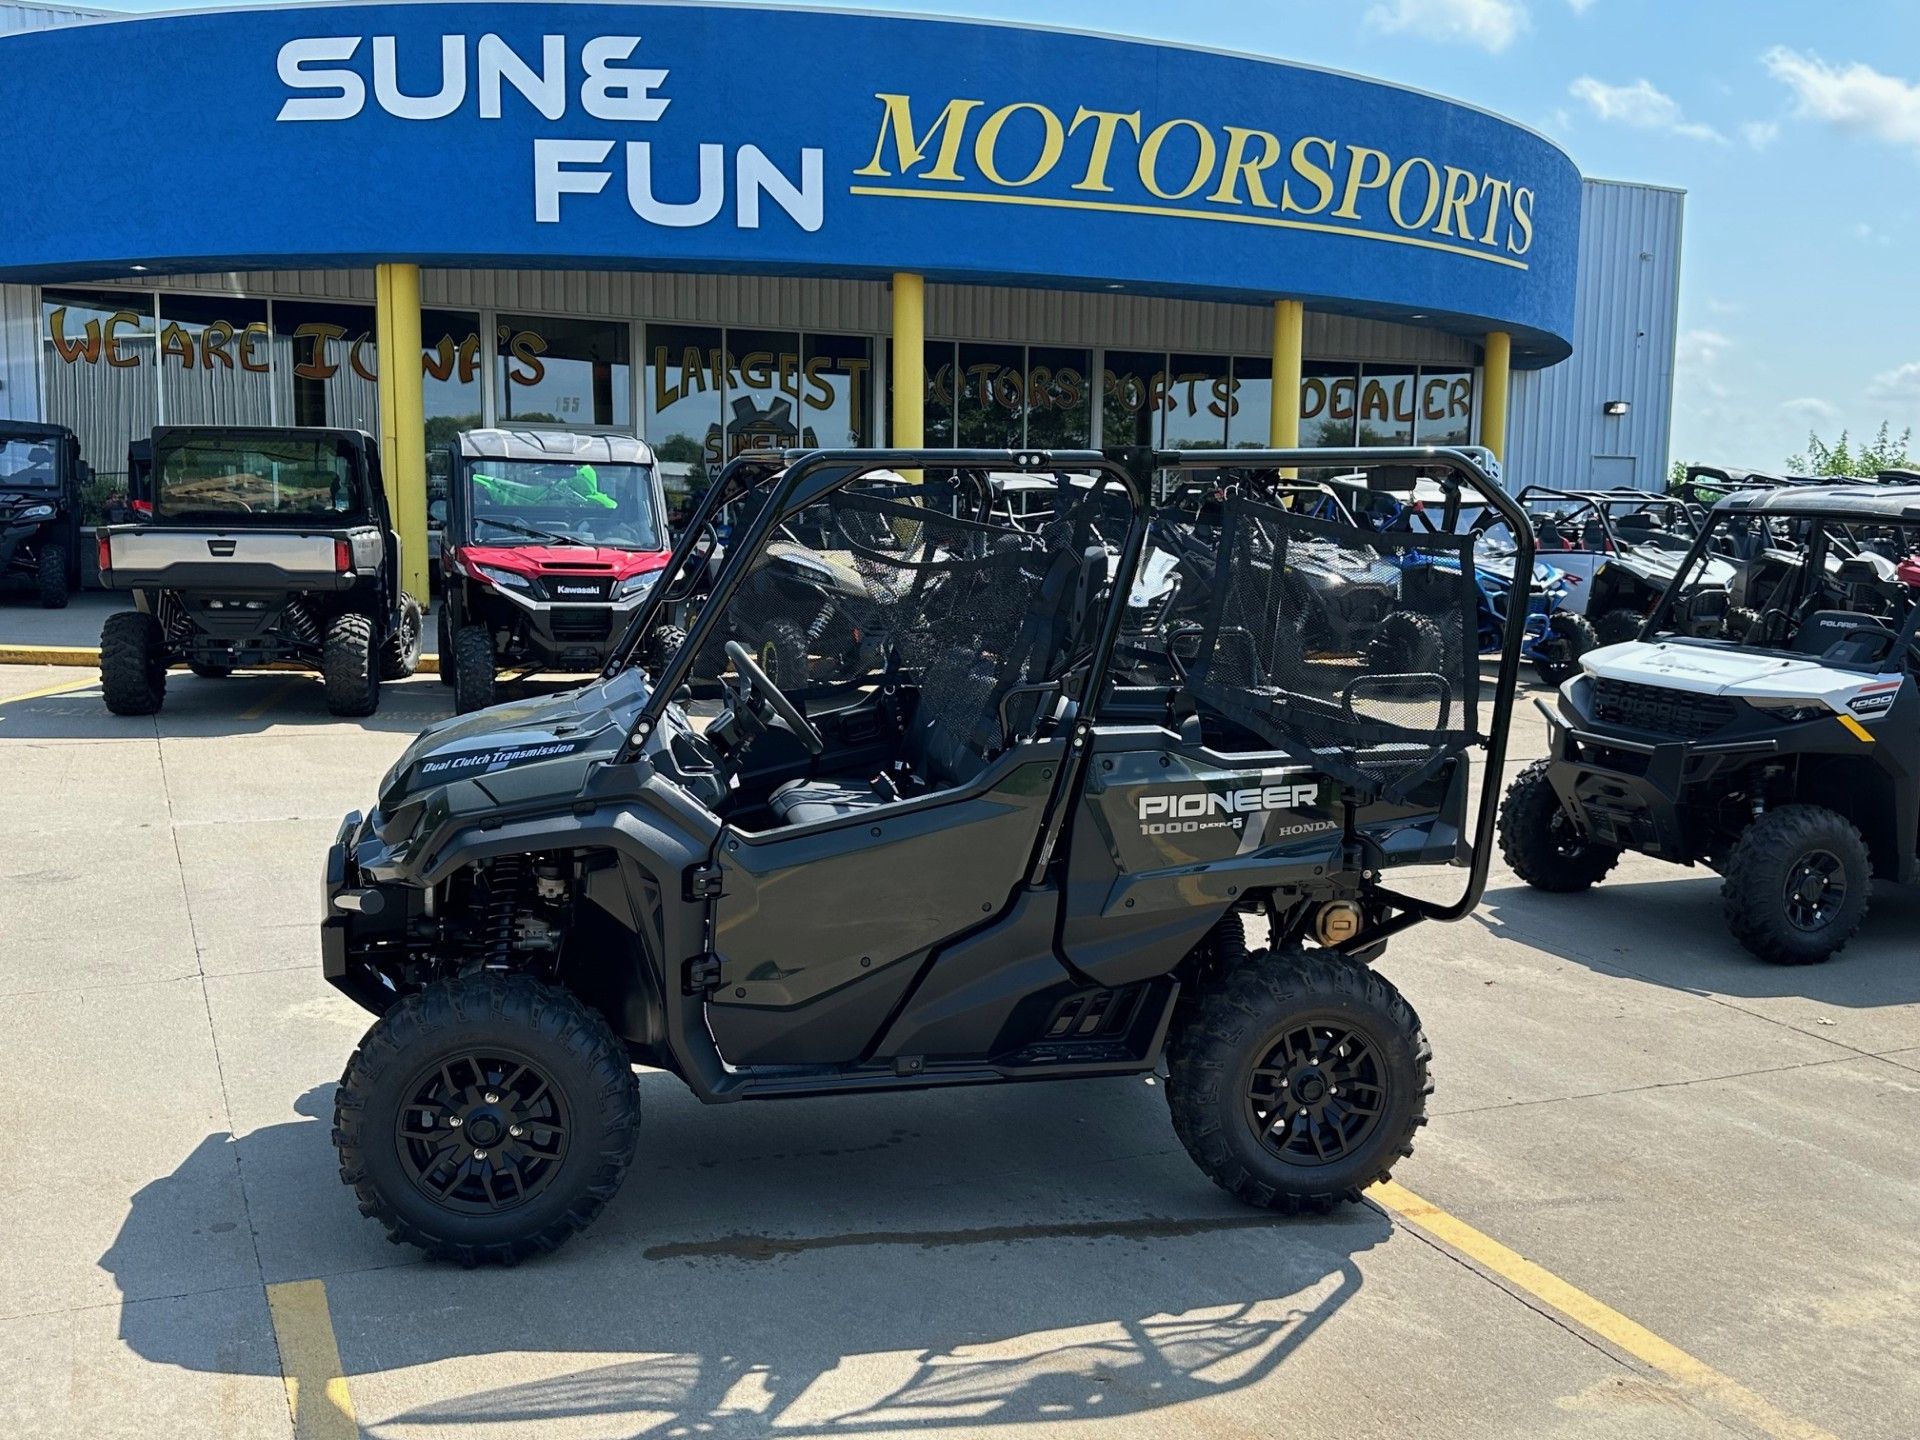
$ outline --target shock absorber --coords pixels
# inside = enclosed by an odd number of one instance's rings
[[[486,947],[484,967],[491,970],[507,970],[513,944],[513,925],[523,887],[525,860],[524,856],[508,855],[495,860],[488,873],[483,936]]]
[[[828,598],[823,603],[820,609],[807,628],[807,639],[810,645],[819,643],[836,614],[836,605],[832,599]]]

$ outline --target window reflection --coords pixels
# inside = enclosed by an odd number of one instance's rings
[[[630,328],[627,322],[501,314],[498,318],[496,336],[498,416],[503,425],[513,421],[625,428],[631,424]]]

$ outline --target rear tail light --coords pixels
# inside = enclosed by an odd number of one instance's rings
[[[135,513],[151,517],[154,512],[153,502],[145,499],[137,499],[130,502],[130,507]]]
[[[350,544],[345,540],[338,540],[334,541],[334,565],[337,572],[343,574],[350,572],[353,568],[352,554]]]
[[[98,550],[98,568],[102,573],[111,570],[111,542],[110,537],[100,534],[97,538]]]

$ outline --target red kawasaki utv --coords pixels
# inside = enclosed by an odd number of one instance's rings
[[[626,435],[495,429],[463,432],[450,448],[448,499],[441,558],[444,592],[439,614],[440,676],[454,689],[456,710],[468,712],[494,703],[496,674],[503,669],[596,672],[605,665],[629,620],[670,555],[665,502],[650,447]]]

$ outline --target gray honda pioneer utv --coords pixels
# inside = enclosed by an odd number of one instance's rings
[[[1817,963],[1839,950],[1862,922],[1874,878],[1909,884],[1920,873],[1920,487],[1840,485],[1736,493],[1717,504],[1639,640],[1590,651],[1548,715],[1551,757],[1524,769],[1508,790],[1501,818],[1501,846],[1511,868],[1530,885],[1548,891],[1583,891],[1607,875],[1625,849],[1720,872],[1727,925],[1748,951],[1775,964]],[[1789,526],[1806,542],[1801,560],[1785,570],[1739,641],[1719,637],[1732,597],[1715,555],[1733,550],[1742,535]]]
[[[735,459],[708,492],[603,678],[575,691],[500,706],[430,727],[391,767],[368,814],[347,815],[326,860],[322,953],[325,979],[377,1016],[341,1078],[333,1128],[344,1180],[393,1237],[465,1264],[549,1251],[594,1218],[620,1182],[637,1144],[636,1064],[666,1069],[706,1102],[1164,1072],[1174,1128],[1202,1170],[1237,1198],[1283,1211],[1326,1208],[1388,1174],[1425,1120],[1429,1051],[1413,1009],[1366,963],[1410,925],[1466,915],[1484,886],[1496,790],[1469,807],[1471,750],[1499,772],[1526,606],[1515,605],[1490,709],[1478,694],[1479,671],[1381,672],[1361,654],[1309,655],[1281,603],[1290,546],[1444,552],[1462,579],[1456,595],[1435,594],[1434,622],[1464,631],[1474,614],[1470,536],[1378,536],[1233,495],[1216,518],[1217,586],[1170,684],[1118,684],[1110,662],[1146,539],[1155,470],[1352,463],[1356,452],[971,452],[805,452]],[[777,591],[748,583],[768,545],[812,535],[871,581],[836,595],[859,634],[885,637],[859,663],[798,666],[778,684],[741,641],[728,640],[724,703],[701,715],[684,681],[710,637],[754,630]],[[953,472],[1089,476],[1032,532],[954,504]],[[744,497],[724,568],[682,643],[658,659],[652,629],[703,575],[714,513]],[[1390,887],[1391,871],[1451,864],[1467,871],[1461,899],[1441,905]],[[1451,466],[1478,501],[1513,508],[1470,456],[1420,450],[1419,459]],[[1265,922],[1266,945],[1248,953],[1245,922]]]
[[[413,675],[420,655],[422,615],[419,603],[401,589],[399,540],[391,525],[375,442],[363,432],[325,428],[163,427],[152,433],[151,514],[140,523],[97,530],[102,585],[132,592],[135,609],[108,616],[101,634],[101,672],[105,704],[117,715],[152,715],[164,704],[168,667],[183,662],[202,678],[224,678],[237,668],[287,661],[313,668],[324,676],[327,708],[336,715],[365,716],[377,710],[380,681]]]

